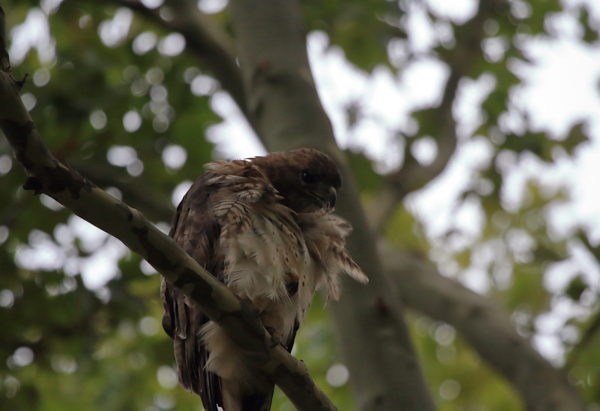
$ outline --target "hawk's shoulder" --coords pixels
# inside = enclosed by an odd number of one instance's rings
[[[210,163],[206,166],[208,172],[202,176],[203,183],[210,194],[209,204],[214,215],[222,229],[221,237],[226,238],[231,235],[238,235],[252,228],[253,218],[258,214],[267,215],[273,215],[280,219],[291,221],[293,212],[279,203],[283,199],[265,175],[254,165],[249,161],[241,160],[221,161]]]

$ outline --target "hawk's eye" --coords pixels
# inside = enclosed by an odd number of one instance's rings
[[[301,178],[304,183],[308,184],[312,184],[316,182],[317,180],[316,176],[308,171],[309,170],[303,170],[301,173]]]

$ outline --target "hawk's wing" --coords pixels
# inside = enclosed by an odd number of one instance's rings
[[[260,172],[248,162],[235,161],[224,163],[211,163],[209,172],[197,179],[179,205],[170,235],[183,249],[208,271],[224,283],[224,274],[226,254],[229,250],[221,249],[227,245],[219,240],[234,238],[240,233],[250,229],[254,204],[279,202],[280,197]],[[179,379],[183,386],[199,395],[207,411],[217,411],[217,405],[223,405],[222,390],[222,382],[220,377],[206,369],[209,354],[202,339],[201,329],[209,320],[194,303],[190,301],[167,281],[162,281],[161,292],[165,313],[163,317],[163,326],[174,341],[174,348]],[[273,388],[241,398],[244,410],[269,410]],[[293,335],[285,344],[290,350],[293,343]]]
[[[217,411],[217,404],[222,403],[221,398],[220,379],[213,373],[204,370],[208,355],[200,336],[200,329],[209,320],[196,305],[192,303],[177,289],[163,279],[161,286],[161,295],[165,312],[163,318],[163,327],[174,341],[174,349],[179,379],[183,386],[199,395],[207,411]],[[222,281],[223,263],[223,255],[217,247],[221,229],[210,207],[210,198],[214,191],[207,184],[207,179],[205,175],[197,180],[178,206],[170,236],[191,256],[207,270]]]

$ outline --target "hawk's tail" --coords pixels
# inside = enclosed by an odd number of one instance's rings
[[[251,395],[246,395],[242,397],[242,411],[268,411],[271,409],[271,405],[274,391],[274,385],[268,391],[266,390],[260,393],[254,393]]]
[[[221,380],[221,395],[223,402],[223,411],[270,411],[274,389],[273,383],[265,387],[263,386],[260,391],[254,391],[251,393],[243,392],[237,384]]]

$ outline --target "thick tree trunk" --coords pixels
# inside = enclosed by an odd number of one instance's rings
[[[353,223],[355,230],[349,241],[349,247],[352,254],[372,280],[367,287],[345,282],[342,300],[331,306],[343,353],[350,372],[358,410],[430,410],[435,408],[427,389],[404,321],[400,299],[383,275],[371,232],[368,228],[357,190],[347,165],[335,142],[331,125],[320,103],[310,70],[306,50],[305,35],[297,1],[267,0],[262,1],[236,0],[231,5],[238,52],[248,100],[247,108],[258,131],[270,150],[283,150],[301,146],[315,146],[331,154],[341,167],[344,179],[344,186],[341,192],[338,212]]]

